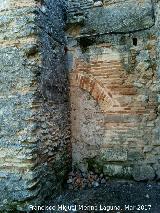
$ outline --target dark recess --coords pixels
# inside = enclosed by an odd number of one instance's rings
[[[133,45],[136,46],[137,46],[138,40],[137,42],[137,38],[133,38]]]

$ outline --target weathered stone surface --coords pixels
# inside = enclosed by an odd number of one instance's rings
[[[104,5],[103,4],[102,1],[95,1],[94,5],[95,7],[100,6]]]
[[[0,187],[2,192],[0,196],[0,210],[25,211],[24,204],[34,203],[37,205],[51,195],[57,193],[68,169],[71,165],[70,159],[72,154],[73,164],[85,171],[92,169],[98,173],[102,173],[102,168],[107,176],[127,179],[132,177],[132,165],[134,168],[133,175],[136,181],[159,179],[159,158],[160,136],[159,131],[160,121],[159,117],[160,67],[160,44],[159,40],[160,6],[159,1],[154,1],[154,8],[151,0],[138,1],[132,0],[125,1],[113,0],[106,0],[96,6],[93,1],[79,0],[69,0],[68,9],[69,19],[67,20],[65,1],[57,0],[34,1],[0,0],[0,122]],[[72,139],[70,140],[70,112],[72,125]],[[66,20],[70,24],[67,28],[65,24]],[[72,141],[72,147],[72,151],[70,141]]]
[[[152,180],[155,178],[155,172],[153,168],[151,166],[147,165],[138,165],[140,166],[135,166],[133,170],[133,178],[137,181]]]
[[[65,7],[63,3],[58,1],[45,1],[46,8],[33,0],[27,1],[14,1],[0,1],[0,55],[1,59],[0,66],[0,118],[1,122],[0,141],[0,186],[1,190],[0,201],[0,211],[14,210],[25,211],[29,204],[28,200],[32,203],[40,204],[48,196],[58,192],[66,172],[69,166],[69,160],[68,149],[70,133],[68,114],[68,110],[69,105],[67,99],[68,93],[67,72],[65,66],[65,55],[64,48],[65,44],[64,29],[64,19]],[[48,16],[44,15],[46,9]]]
[[[123,164],[132,165],[143,165],[142,161],[148,166],[156,164],[158,153],[154,148],[158,148],[159,144],[158,97],[157,95],[159,86],[159,59],[158,61],[160,47],[158,42],[159,32],[156,30],[159,25],[159,7],[157,3],[149,0],[143,1],[118,1],[120,0],[103,1],[103,5],[94,8],[94,1],[87,1],[80,0],[78,4],[74,1],[69,1],[70,6],[69,13],[69,24],[73,17],[75,23],[79,16],[83,17],[85,21],[76,25],[69,25],[67,30],[68,36],[68,54],[70,62],[71,104],[71,112],[73,153],[72,157],[74,162],[77,166],[86,165],[89,169],[91,163],[94,170],[100,171],[106,161],[112,165],[117,165],[121,167],[121,174],[123,174]],[[96,100],[92,107],[88,107],[91,100]],[[86,99],[85,93],[89,93],[90,101]],[[125,153],[117,150],[127,150]]]
[[[152,143],[154,145],[158,145],[156,146],[160,145],[160,130],[158,126],[157,128],[153,130],[153,134]]]
[[[157,178],[157,180],[160,180],[160,165],[158,163],[156,166],[155,164],[155,168],[154,166],[156,172]]]
[[[151,0],[145,0],[143,3],[136,0],[132,0],[134,1],[128,1],[115,4],[105,7],[96,7],[92,10],[88,11],[86,15],[84,27],[81,28],[81,32],[82,34],[99,33],[123,33],[132,32],[149,28],[154,25],[154,21],[153,6]]]
[[[4,10],[9,8],[9,0],[0,0],[0,11]]]
[[[142,152],[135,150],[129,150],[128,152],[127,159],[131,161],[139,160],[144,158],[143,154],[142,153]]]
[[[108,165],[104,165],[103,169],[104,175],[115,178],[116,177],[123,178],[121,177],[126,178],[130,178],[132,174],[132,168],[128,166],[119,165],[109,164]]]
[[[126,149],[118,148],[120,149],[116,148],[109,148],[105,150],[102,154],[102,161],[106,162],[109,161],[107,162],[112,161],[122,161],[122,162],[127,160],[127,151]]]

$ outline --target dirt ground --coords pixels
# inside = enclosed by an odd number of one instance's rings
[[[55,199],[52,198],[49,202],[46,203],[46,209],[45,213],[49,213],[52,212],[56,213],[61,212],[92,213],[108,212],[113,213],[135,213],[139,212],[144,213],[160,213],[160,183],[139,183],[131,182],[127,183],[122,181],[121,182],[111,181],[106,184],[102,186],[94,188],[82,190],[75,191],[71,190],[66,190],[60,195]]]

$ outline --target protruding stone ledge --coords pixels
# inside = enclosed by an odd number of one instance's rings
[[[85,21],[83,21],[83,27],[81,28],[80,35],[97,34],[110,34],[126,33],[144,30],[150,28],[154,25],[154,12],[153,5],[151,1],[152,0],[146,0],[142,2],[135,0],[131,1],[129,1],[122,3],[117,3],[107,6],[98,7],[94,7],[90,10],[85,13],[84,14]],[[77,24],[79,24],[79,20],[77,15]],[[76,21],[74,16],[73,14],[74,22]],[[71,21],[71,16],[70,19]]]

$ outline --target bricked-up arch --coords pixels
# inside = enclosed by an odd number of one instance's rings
[[[117,105],[117,102],[116,104],[114,99],[113,101],[112,95],[110,91],[106,91],[108,90],[102,86],[101,82],[97,81],[91,74],[87,74],[86,72],[81,72],[79,73],[75,73],[71,75],[73,75],[71,79],[72,79],[71,82],[72,87],[78,87],[90,93],[91,96],[96,100],[100,107],[102,111],[103,112],[107,111],[115,105]]]

